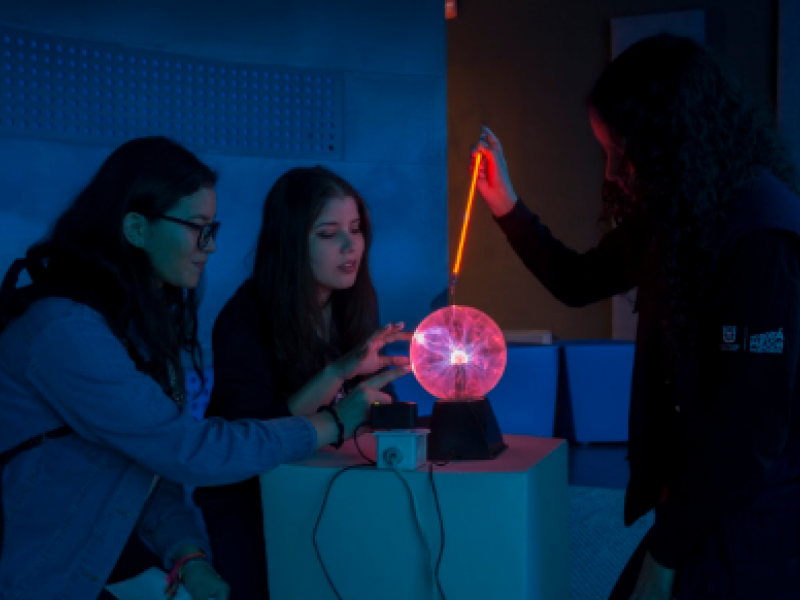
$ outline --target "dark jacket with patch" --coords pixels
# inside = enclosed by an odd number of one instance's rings
[[[660,564],[674,568],[697,559],[710,535],[717,535],[723,519],[752,507],[769,495],[786,500],[800,473],[800,461],[795,437],[800,435],[798,387],[793,384],[800,354],[800,202],[776,177],[766,172],[753,186],[737,194],[723,228],[714,260],[712,282],[698,338],[698,354],[680,368],[681,377],[674,377],[663,364],[665,338],[661,326],[663,310],[658,291],[658,265],[641,232],[627,222],[604,236],[597,247],[581,254],[566,247],[521,203],[498,221],[519,257],[554,296],[569,306],[583,306],[638,287],[639,316],[629,418],[629,456],[631,476],[625,502],[625,523],[630,524],[658,505],[649,551]],[[773,560],[798,551],[800,534],[797,530],[797,542]],[[670,489],[665,502],[659,503],[665,486]]]

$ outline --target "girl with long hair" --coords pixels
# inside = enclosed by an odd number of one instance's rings
[[[242,481],[285,462],[301,458],[340,437],[338,424],[329,413],[263,421],[210,419],[196,423],[187,407],[180,352],[188,353],[200,373],[196,288],[216,241],[216,175],[190,152],[164,137],[134,139],[116,149],[57,221],[46,239],[30,248],[24,260],[16,261],[4,280],[0,300],[0,424],[1,501],[0,598],[110,597],[104,586],[161,564],[182,582],[195,600],[228,598],[229,588],[210,566],[208,540],[184,500],[184,486],[227,484]],[[365,416],[370,402],[381,400],[373,389],[402,373],[400,369],[367,383],[342,400],[337,416],[348,437]],[[16,290],[17,276],[26,267],[34,283]]]
[[[369,269],[369,252],[373,232],[364,199],[346,180],[321,166],[295,168],[280,176],[264,202],[262,226],[257,243],[253,273],[222,310],[213,328],[214,386],[207,414],[231,419],[248,418],[271,419],[338,409],[338,401],[364,377],[390,366],[408,367],[407,357],[381,355],[384,344],[411,338],[400,323],[378,330],[378,304]],[[259,483],[256,478],[234,485],[196,490],[194,498],[204,515],[217,567],[236,595],[249,598],[269,597]],[[389,400],[390,390],[384,390],[382,400]]]
[[[631,558],[612,593],[613,599],[800,598],[800,390],[795,384],[800,354],[800,208],[796,169],[764,111],[750,99],[729,69],[711,51],[687,38],[664,34],[635,43],[604,70],[588,97],[590,124],[607,157],[602,198],[606,215],[615,226],[594,248],[580,255],[562,244],[516,197],[498,138],[485,129],[477,149],[488,161],[478,187],[516,253],[553,295],[569,306],[580,307],[638,287],[636,305],[639,314],[629,420],[630,479],[624,506],[627,526],[655,507],[655,524]]]

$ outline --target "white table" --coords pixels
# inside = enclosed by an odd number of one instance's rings
[[[445,526],[445,548],[439,578],[448,600],[522,599],[567,600],[569,596],[569,554],[567,469],[567,444],[560,439],[505,435],[509,448],[496,460],[456,462],[433,470]],[[342,475],[333,486],[318,534],[318,545],[333,582],[344,600],[399,600],[436,598],[424,544],[414,523],[408,492],[392,471],[357,468]],[[339,452],[327,448],[304,460],[284,465],[261,476],[270,587],[273,600],[305,598],[320,600],[336,598],[319,564],[312,543],[312,534],[329,480],[343,467],[363,462],[350,441]],[[422,525],[431,543],[434,563],[440,547],[439,526],[427,468],[404,474],[417,499]],[[375,457],[371,434],[361,438],[369,456]]]

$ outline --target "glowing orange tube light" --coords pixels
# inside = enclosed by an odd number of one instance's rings
[[[460,270],[462,255],[469,223],[474,196],[482,155],[479,152],[476,157],[469,194],[467,206],[465,214],[453,273],[453,276],[457,276]]]

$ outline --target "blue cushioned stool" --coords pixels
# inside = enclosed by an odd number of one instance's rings
[[[557,415],[555,432],[557,437],[563,437],[579,443],[598,442],[627,442],[629,401],[635,344],[631,342],[593,340],[589,341],[563,341],[558,343],[561,349]]]

